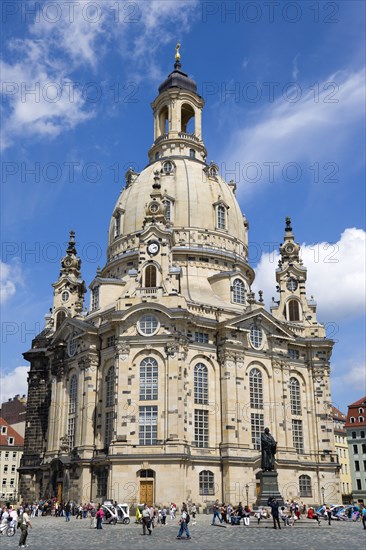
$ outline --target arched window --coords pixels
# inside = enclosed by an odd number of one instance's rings
[[[251,408],[259,409],[263,409],[263,382],[262,373],[256,368],[252,368],[249,374],[250,398],[250,404]]]
[[[167,222],[170,223],[171,221],[171,201],[167,199],[165,201],[164,199],[165,211],[165,217]]]
[[[92,289],[92,300],[91,307],[92,311],[99,309],[99,286],[97,286]]]
[[[120,213],[117,213],[115,216],[115,238],[119,236],[120,234],[120,227],[121,217]]]
[[[61,326],[66,317],[66,313],[64,311],[60,311],[57,313],[56,320],[56,330]]]
[[[288,303],[288,307],[289,321],[299,321],[300,319],[300,311],[299,304],[297,300],[290,300]]]
[[[114,406],[115,402],[115,368],[116,367],[112,366],[108,369],[107,375],[105,380],[106,384],[106,407],[109,407]]]
[[[166,106],[161,109],[161,110],[159,114],[159,135],[163,135],[168,133],[169,129],[169,114],[168,107]]]
[[[188,104],[183,104],[181,110],[181,130],[183,133],[187,133],[194,134],[195,132],[195,112],[192,106]]]
[[[208,470],[205,470],[199,473],[199,494],[202,495],[215,495],[214,473]]]
[[[190,158],[194,158],[196,157],[196,153],[194,149],[190,149],[189,152],[189,154]]]
[[[142,469],[141,471],[140,469],[139,476],[141,478],[155,478],[155,473],[153,470],[149,469]]]
[[[364,417],[363,416],[359,416],[358,419],[359,422],[363,423],[364,421]]]
[[[145,287],[148,288],[152,288],[157,286],[157,271],[155,266],[153,265],[148,265],[145,270]]]
[[[158,365],[156,360],[151,357],[146,357],[140,364],[140,400],[158,400]]]
[[[108,370],[107,375],[105,379],[105,391],[106,395],[105,406],[106,406],[105,413],[104,440],[104,446],[108,448],[113,438],[115,413],[114,411],[115,399],[115,367],[111,366]]]
[[[208,371],[206,366],[202,363],[198,363],[194,368],[194,402],[197,404],[208,404]]]
[[[289,382],[290,388],[290,392],[291,414],[294,415],[301,415],[301,402],[300,389],[300,385],[299,381],[295,378],[291,377]]]
[[[353,417],[350,417],[350,421],[351,423],[355,423],[355,417],[351,416]]]
[[[77,413],[77,397],[78,385],[77,376],[73,375],[70,380],[69,391],[69,397],[68,420],[68,428],[69,446],[72,450],[75,446],[76,423]]]
[[[235,279],[233,282],[233,288],[232,286],[233,296],[233,302],[241,304],[245,304],[245,289],[244,282],[240,279]]]
[[[226,229],[226,210],[224,206],[223,205],[219,205],[217,208],[217,225],[218,229]]]
[[[306,475],[301,475],[299,478],[299,487],[300,497],[312,497],[312,491],[311,480],[310,476]]]

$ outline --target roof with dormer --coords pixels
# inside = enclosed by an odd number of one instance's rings
[[[0,447],[5,448],[22,447],[24,444],[24,440],[22,436],[7,422],[0,416]],[[9,443],[9,438],[13,438],[13,443]],[[3,427],[6,428],[6,433],[3,433]]]

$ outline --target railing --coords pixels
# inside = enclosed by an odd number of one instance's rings
[[[156,138],[155,142],[155,146],[156,145],[161,142],[167,140],[168,140],[168,134],[164,134]]]
[[[143,295],[157,295],[159,291],[163,287],[144,287],[136,289],[136,293]]]
[[[180,138],[181,138],[198,143],[199,143],[199,140],[195,135],[182,132],[179,132],[178,134]]]

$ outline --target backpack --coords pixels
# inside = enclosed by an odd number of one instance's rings
[[[190,521],[190,516],[188,512],[186,514],[186,521],[185,519],[186,523],[187,525]]]
[[[18,518],[17,528],[19,529],[23,523],[23,514],[20,514]]]

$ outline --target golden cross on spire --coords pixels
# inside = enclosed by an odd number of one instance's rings
[[[180,61],[181,56],[180,55],[179,48],[180,50],[181,44],[179,43],[178,42],[175,48],[176,50],[175,59],[176,61]]]

